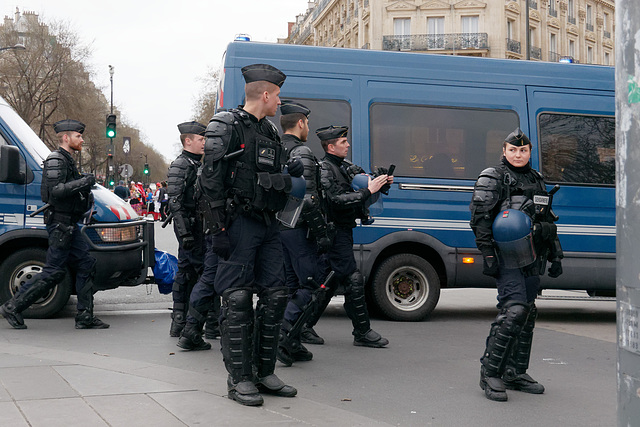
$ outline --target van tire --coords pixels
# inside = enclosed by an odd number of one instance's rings
[[[39,273],[45,265],[46,259],[46,250],[39,248],[26,248],[18,251],[10,255],[0,265],[0,300],[3,303],[11,298],[23,283],[35,274]],[[67,303],[71,294],[72,286],[71,280],[69,274],[66,274],[63,280],[51,290],[42,298],[37,301],[22,313],[25,318],[48,318],[53,316],[61,310]]]
[[[393,320],[402,321],[420,321],[427,317],[434,309],[439,299],[440,293],[440,279],[434,267],[426,260],[419,256],[411,254],[399,254],[388,257],[378,268],[374,276],[372,285],[374,302],[385,316]]]

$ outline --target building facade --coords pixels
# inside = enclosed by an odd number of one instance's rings
[[[296,22],[289,24],[289,37],[278,41],[283,43],[443,54],[515,59],[527,59],[553,62],[565,59],[587,64],[614,65],[615,43],[615,0],[355,0],[316,0],[308,2],[306,13],[296,16]]]

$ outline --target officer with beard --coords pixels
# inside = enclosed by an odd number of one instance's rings
[[[60,147],[48,156],[44,163],[41,197],[44,202],[50,204],[50,208],[45,212],[45,221],[49,238],[46,263],[41,273],[23,285],[15,295],[0,307],[0,312],[15,329],[27,329],[21,313],[37,300],[48,292],[64,278],[67,267],[75,272],[78,311],[75,320],[75,329],[104,329],[110,326],[93,316],[93,280],[96,260],[89,255],[89,245],[81,234],[78,223],[88,210],[92,208],[91,188],[96,182],[93,174],[80,174],[71,155],[74,151],[81,151],[84,140],[82,136],[86,125],[78,121],[68,119],[54,123],[54,129]]]
[[[245,105],[229,111],[217,113],[207,125],[204,164],[198,184],[202,194],[198,204],[204,217],[206,233],[211,235],[212,248],[219,258],[214,290],[222,297],[220,324],[223,359],[229,375],[227,381],[228,397],[244,405],[257,406],[263,403],[262,393],[292,398],[298,391],[285,383],[274,374],[278,339],[288,295],[284,282],[283,254],[278,222],[275,216],[287,203],[287,193],[292,189],[291,176],[301,176],[304,168],[300,160],[288,162],[288,174],[282,172],[285,160],[283,147],[275,126],[266,117],[275,115],[280,102],[279,94],[286,77],[281,71],[267,64],[251,64],[241,69],[245,82]],[[254,311],[253,298],[254,288],[258,296],[258,302]]]

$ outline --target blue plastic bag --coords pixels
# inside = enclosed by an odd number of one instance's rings
[[[166,252],[155,249],[155,265],[153,268],[154,279],[161,294],[168,294],[172,292],[172,285],[178,270],[178,261],[176,257]]]

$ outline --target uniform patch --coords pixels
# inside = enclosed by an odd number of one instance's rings
[[[535,195],[534,196],[534,204],[539,205],[545,205],[545,206],[549,205],[549,196]]]

